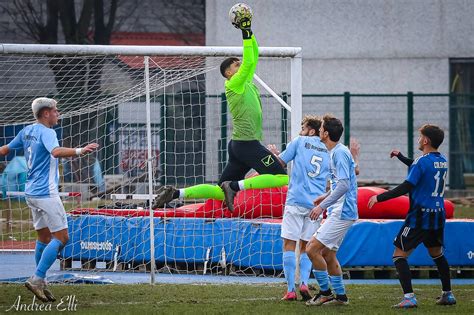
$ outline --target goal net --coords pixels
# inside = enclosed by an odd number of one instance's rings
[[[7,144],[26,125],[34,122],[30,104],[36,97],[50,97],[57,100],[61,118],[55,129],[62,147],[82,147],[91,142],[101,145],[96,153],[85,156],[60,159],[60,193],[68,215],[69,242],[62,251],[60,260],[49,273],[76,271],[150,272],[152,282],[156,272],[211,274],[260,274],[277,275],[282,272],[282,248],[279,223],[285,198],[285,188],[240,193],[238,211],[232,215],[219,200],[175,200],[164,209],[149,209],[155,192],[161,185],[173,185],[179,188],[205,183],[216,184],[227,159],[227,143],[231,138],[232,126],[224,92],[224,81],[218,68],[225,57],[241,54],[241,47],[171,47],[36,45],[5,45],[0,51],[0,145]],[[299,48],[261,48],[257,70],[263,113],[264,144],[275,144],[281,148],[299,131],[301,118],[301,61]],[[34,269],[34,250],[36,235],[24,196],[27,167],[22,151],[17,150],[0,160],[0,251],[2,272],[0,279],[31,275]]]

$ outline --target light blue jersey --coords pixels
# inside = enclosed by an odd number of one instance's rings
[[[287,205],[300,206],[308,209],[308,213],[314,207],[313,202],[318,196],[323,195],[326,191],[326,185],[329,174],[329,154],[327,149],[318,136],[298,136],[289,143],[285,151],[280,154],[280,158],[287,164],[293,160],[286,202]]]
[[[58,184],[59,180],[58,159],[53,157],[51,153],[53,149],[59,146],[56,132],[52,129],[38,123],[27,126],[19,132],[17,136],[8,144],[10,150],[20,149],[23,148],[28,167],[28,176],[25,191],[26,196],[36,198],[44,198],[58,195]]]
[[[344,179],[349,179],[349,190],[334,204],[328,208],[328,214],[344,220],[358,220],[357,197],[357,181],[355,171],[355,163],[349,150],[345,145],[338,143],[330,152],[330,171],[331,191],[334,190],[339,180]]]

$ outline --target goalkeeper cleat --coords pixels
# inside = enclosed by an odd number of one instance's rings
[[[43,290],[44,295],[45,295],[50,302],[55,302],[56,300],[56,299],[52,293],[46,286],[46,284]]]
[[[408,297],[404,297],[401,302],[397,304],[392,306],[392,308],[405,309],[412,308],[416,308],[417,306],[417,301],[415,296],[407,298]]]
[[[436,304],[439,305],[454,305],[456,304],[456,300],[452,292],[450,291],[448,292],[443,292],[443,294],[439,297],[437,299]]]
[[[303,301],[307,301],[311,299],[312,297],[310,293],[310,291],[307,285],[303,284],[301,284],[299,288],[300,295],[302,296]]]
[[[46,296],[43,291],[45,287],[45,283],[44,280],[34,280],[31,276],[25,283],[26,288],[34,294],[37,298],[43,302],[49,302],[49,300]]]
[[[232,212],[234,211],[234,199],[237,193],[237,192],[233,190],[230,186],[231,181],[224,181],[220,186],[224,193],[224,200],[226,205],[228,209]]]
[[[321,291],[311,299],[306,302],[306,305],[309,306],[320,306],[334,299],[334,297],[332,293],[328,290],[329,292],[329,294],[323,294]]]
[[[164,186],[157,191],[157,195],[154,201],[152,208],[163,208],[166,204],[174,199],[173,196],[177,190],[172,186]]]
[[[291,292],[287,292],[281,299],[283,301],[295,301],[297,300],[297,296],[295,291],[289,291]]]

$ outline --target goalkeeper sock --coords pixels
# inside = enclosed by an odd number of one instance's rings
[[[38,240],[36,241],[35,252],[35,262],[37,267],[38,265],[40,260],[43,252],[47,245],[47,244],[42,242]]]
[[[40,278],[45,278],[47,270],[50,268],[56,259],[59,252],[63,245],[62,242],[55,238],[53,238],[44,250],[38,265],[36,269],[35,275]]]
[[[295,279],[296,263],[296,259],[295,252],[293,251],[287,251],[283,252],[283,263],[285,278],[287,282],[288,289],[288,293],[289,292],[295,291]]]
[[[329,289],[329,278],[327,270],[314,270],[314,274],[320,288],[320,291],[327,292]]]
[[[224,194],[222,190],[219,186],[216,185],[204,184],[194,186],[190,187],[184,189],[184,198],[187,199],[196,199],[207,198],[219,200],[224,200]]]
[[[244,179],[244,185],[245,189],[252,189],[275,188],[280,187],[288,185],[289,180],[289,176],[285,174],[271,175],[273,174],[263,174],[257,176]]]
[[[308,283],[312,267],[312,263],[309,258],[307,254],[308,253],[302,253],[300,256],[300,283],[303,284],[307,285]]]

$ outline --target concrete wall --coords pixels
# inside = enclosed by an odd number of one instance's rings
[[[471,33],[474,28],[474,1],[448,0],[390,1],[386,0],[306,1],[302,0],[286,1],[282,0],[264,1],[247,1],[254,11],[253,28],[261,46],[299,46],[303,48],[303,94],[341,94],[346,91],[353,93],[405,93],[410,90],[416,93],[449,93],[449,58],[474,57],[474,38]],[[385,180],[391,182],[397,182],[403,179],[405,167],[387,159],[389,150],[395,147],[407,152],[406,115],[406,98],[360,98],[353,101],[351,120],[351,133],[362,141],[361,178]],[[227,12],[236,1],[224,0],[206,0],[206,45],[240,45],[240,34],[229,23]],[[447,130],[446,140],[441,149],[446,154],[449,147],[448,98],[415,99],[415,131],[423,121],[438,124]],[[308,98],[303,101],[303,112],[319,113],[331,112],[343,118],[342,99]]]

